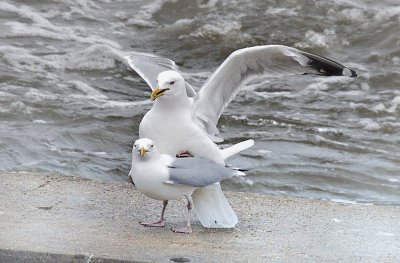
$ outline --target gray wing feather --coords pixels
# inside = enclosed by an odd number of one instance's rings
[[[264,75],[299,74],[311,74],[331,76],[334,75],[356,77],[356,72],[332,60],[316,55],[298,50],[297,49],[279,45],[267,45],[241,49],[234,52],[223,62],[205,83],[195,97],[194,109],[193,113],[197,119],[199,125],[210,135],[217,136],[219,132],[216,126],[219,119],[223,111],[245,83],[259,76]]]
[[[158,74],[164,71],[169,70],[176,70],[178,69],[174,61],[164,58],[158,57],[154,55],[145,53],[136,52],[132,52],[132,54],[124,58],[128,61],[129,66],[142,77],[152,90],[157,87],[157,78]]]
[[[236,171],[215,163],[209,160],[203,158],[197,157],[193,157],[189,158],[178,158],[170,165],[169,170],[169,179],[166,183],[174,184],[178,184],[196,187],[204,187],[221,181],[233,177],[236,173]]]
[[[153,91],[157,86],[157,78],[158,74],[164,71],[169,70],[179,71],[177,66],[176,66],[175,62],[169,59],[156,56],[151,54],[136,52],[132,52],[129,56],[125,57],[129,65],[139,76],[143,78],[143,79]],[[186,82],[186,90],[189,97],[193,97],[196,94],[194,89]]]

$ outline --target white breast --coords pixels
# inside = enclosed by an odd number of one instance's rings
[[[172,114],[158,114],[153,107],[144,117],[139,128],[139,137],[142,138],[146,137],[153,140],[161,153],[168,154],[174,157],[178,152],[185,151],[189,151],[195,156],[206,158],[220,164],[224,164],[223,155],[218,147],[202,130],[193,123],[190,114],[175,112]]]

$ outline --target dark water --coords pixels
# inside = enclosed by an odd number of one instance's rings
[[[256,139],[256,146],[230,161],[234,164],[251,170],[245,179],[225,182],[224,189],[356,202],[368,202],[382,204],[400,204],[400,4],[397,0],[375,1],[259,1],[244,0],[108,1],[73,0],[61,1],[7,1],[0,2],[0,169],[14,171],[46,171],[87,177],[102,180],[125,180],[130,167],[130,149],[138,133],[138,125],[145,112],[150,108],[149,91],[144,82],[128,68],[123,59],[132,50],[152,53],[174,59],[179,65],[189,82],[198,87],[209,75],[232,51],[243,47],[266,44],[284,44],[333,58],[358,71],[359,78],[324,78],[303,76],[263,79],[246,86],[230,105],[220,120],[220,129],[225,139],[223,147],[247,138]]]

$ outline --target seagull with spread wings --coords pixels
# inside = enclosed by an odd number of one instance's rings
[[[267,45],[246,48],[235,51],[224,61],[208,79],[197,93],[183,78],[174,62],[171,60],[144,53],[134,53],[126,58],[130,67],[138,73],[152,89],[151,98],[154,103],[151,109],[146,113],[139,126],[139,138],[151,138],[157,145],[160,152],[174,156],[194,156],[208,159],[218,164],[225,164],[225,156],[215,142],[221,142],[217,125],[218,121],[225,108],[247,82],[259,76],[268,75],[297,74],[309,74],[327,76],[339,76],[356,77],[356,72],[330,59],[289,47],[280,45]],[[230,228],[235,226],[238,221],[236,216],[223,194],[218,183],[195,190],[192,196],[195,210],[203,226],[213,228]],[[253,141],[248,141],[239,151],[252,146]]]

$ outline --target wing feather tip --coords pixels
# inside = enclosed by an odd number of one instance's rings
[[[356,71],[348,68],[346,67],[345,67],[342,72],[343,77],[344,76],[351,77],[356,77],[358,76]]]

